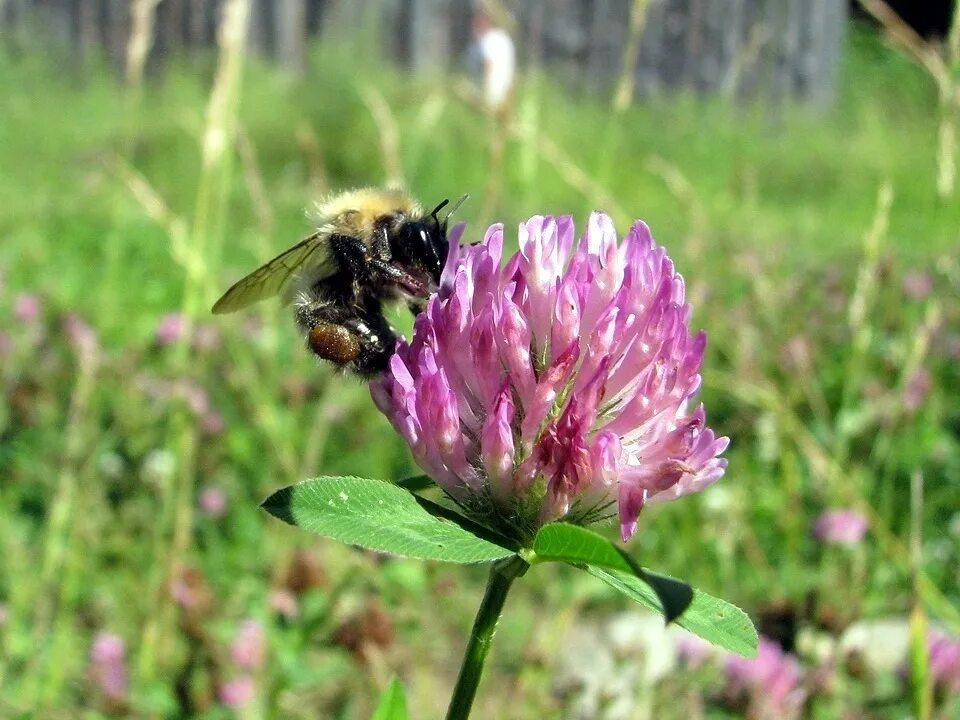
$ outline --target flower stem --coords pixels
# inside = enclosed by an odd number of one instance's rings
[[[447,720],[464,720],[468,718],[481,677],[486,657],[492,644],[494,634],[509,590],[514,580],[524,574],[529,566],[525,560],[517,555],[498,562],[492,566],[485,593],[475,620],[446,717]]]

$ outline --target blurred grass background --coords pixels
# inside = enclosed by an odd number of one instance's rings
[[[473,239],[493,220],[512,228],[533,213],[572,213],[581,226],[592,208],[607,209],[623,230],[634,216],[645,219],[687,279],[696,324],[710,333],[702,396],[713,428],[733,438],[725,480],[702,496],[645,511],[631,550],[642,562],[744,606],[767,632],[776,617],[835,633],[858,619],[906,615],[916,598],[937,625],[960,632],[960,304],[960,203],[936,197],[937,90],[924,74],[866,30],[854,30],[844,57],[840,98],[830,111],[748,105],[678,95],[643,101],[614,114],[603,96],[570,96],[541,75],[523,77],[509,128],[477,111],[459,82],[433,75],[411,75],[328,42],[313,49],[308,72],[299,78],[247,58],[242,76],[220,75],[221,107],[209,90],[230,57],[185,61],[130,94],[105,72],[79,73],[38,48],[0,60],[0,378],[4,401],[0,408],[0,717],[365,717],[391,673],[403,677],[417,718],[441,714],[483,583],[482,569],[441,567],[376,557],[313,538],[271,520],[256,506],[271,490],[309,476],[346,473],[394,480],[415,473],[409,453],[374,409],[363,386],[311,361],[286,311],[271,302],[243,314],[212,318],[206,310],[228,284],[311,231],[305,210],[328,191],[399,180],[427,203],[472,194],[458,214]],[[573,624],[598,622],[624,610],[624,600],[572,572],[538,567],[512,596],[477,706],[477,717],[566,717],[554,680]],[[217,700],[217,689],[241,671],[229,645],[245,618],[256,618],[266,633],[267,661],[256,667],[254,700],[235,711]],[[812,710],[816,717],[903,717],[910,694],[891,680],[878,691],[852,682]],[[90,644],[99,632],[117,633],[126,643],[130,691],[120,702],[103,695],[89,667]],[[871,519],[869,542],[844,552],[813,539],[810,523],[824,508],[855,507]],[[911,476],[922,486],[922,557],[910,562]],[[691,690],[668,684],[654,702],[662,717],[697,716],[669,696]],[[490,144],[503,134],[503,166],[491,168]],[[725,716],[732,711],[701,701],[700,716]]]

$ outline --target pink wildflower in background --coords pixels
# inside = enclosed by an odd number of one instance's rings
[[[204,577],[198,569],[186,567],[172,579],[169,588],[170,596],[188,615],[197,616],[202,615],[209,607],[213,599]]]
[[[248,670],[255,670],[261,667],[264,658],[265,648],[264,632],[260,622],[254,619],[248,619],[243,621],[230,649],[231,658],[238,667]]]
[[[63,320],[63,327],[69,341],[82,361],[89,362],[95,358],[99,350],[99,341],[96,331],[81,317],[73,312],[65,316]]]
[[[813,527],[813,532],[816,538],[828,544],[849,545],[856,545],[862,541],[869,526],[868,519],[855,510],[847,509],[835,509],[826,511],[816,518]]]
[[[253,678],[245,675],[230,680],[220,685],[218,689],[218,697],[221,703],[226,706],[234,709],[242,707],[249,703],[253,699],[255,691],[255,684]]]
[[[193,345],[196,350],[203,352],[208,352],[216,350],[221,346],[222,340],[221,335],[215,326],[203,324],[196,327],[193,334]]]
[[[929,273],[919,270],[911,270],[904,275],[903,282],[903,289],[905,294],[910,298],[914,300],[924,300],[932,293],[933,287],[933,279]]]
[[[491,226],[481,244],[460,247],[454,234],[439,293],[418,317],[411,343],[400,342],[388,372],[371,384],[373,399],[411,446],[416,462],[454,498],[474,510],[491,513],[523,532],[559,518],[585,522],[602,516],[615,501],[624,541],[634,534],[640,510],[648,503],[671,500],[706,487],[721,477],[727,461],[718,457],[729,443],[706,427],[703,405],[690,407],[690,399],[698,390],[706,336],[689,332],[691,308],[686,304],[684,282],[663,249],[655,244],[646,225],[638,221],[620,242],[609,216],[594,213],[580,242],[575,241],[573,219],[536,216],[520,227],[520,250],[501,266],[502,226]]]
[[[124,641],[118,636],[112,633],[102,632],[95,637],[90,653],[90,666],[91,676],[105,698],[113,702],[121,702],[125,700],[128,689],[127,671],[125,666],[126,652]]]
[[[200,426],[204,434],[209,435],[217,435],[223,432],[226,426],[223,416],[217,411],[210,410],[201,417]]]
[[[155,332],[155,339],[157,343],[162,346],[167,346],[172,345],[180,341],[183,337],[185,332],[186,322],[182,313],[176,312],[171,312],[161,317]]]
[[[213,486],[207,486],[202,489],[199,496],[199,506],[203,513],[209,517],[216,519],[225,516],[227,509],[227,496],[221,488]]]
[[[182,398],[190,411],[196,416],[201,417],[206,413],[210,411],[210,402],[209,395],[206,389],[193,383],[189,380],[185,380],[176,389],[177,394]]]
[[[40,300],[37,295],[30,293],[20,293],[14,300],[13,308],[15,317],[22,323],[26,325],[35,325],[39,319],[42,309]]]
[[[931,633],[928,639],[928,650],[930,666],[930,672],[935,686],[947,692],[960,694],[960,638],[954,637],[939,633]]]
[[[678,660],[689,669],[698,669],[714,658],[718,654],[715,646],[690,632],[673,627],[673,641]]]
[[[753,659],[730,655],[726,662],[727,694],[731,696],[747,695],[752,711],[748,715],[759,720],[781,720],[798,717],[804,701],[803,674],[800,664],[794,656],[784,653],[778,643],[761,636],[757,654]]]
[[[904,388],[902,399],[904,408],[908,415],[915,414],[925,402],[931,392],[933,384],[933,379],[928,371],[924,368],[920,368],[908,378]]]
[[[268,603],[269,607],[284,618],[290,620],[296,618],[299,613],[299,604],[295,595],[289,590],[285,588],[281,588],[272,591],[269,596]]]

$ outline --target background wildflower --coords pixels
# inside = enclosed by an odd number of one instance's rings
[[[952,637],[942,633],[937,632],[929,634],[928,643],[928,649],[931,675],[935,686],[946,692],[960,694],[960,638]]]
[[[693,669],[699,668],[715,657],[717,653],[716,648],[708,642],[689,632],[671,625],[670,630],[678,660],[687,667]]]
[[[91,676],[102,694],[108,700],[115,703],[123,702],[127,696],[128,686],[127,672],[125,667],[126,651],[124,640],[113,633],[101,632],[95,638],[90,651],[90,666]]]
[[[96,332],[80,315],[73,313],[68,313],[63,320],[63,327],[69,341],[82,361],[88,363],[95,359],[99,350],[99,340]]]
[[[215,599],[202,572],[194,568],[187,567],[182,569],[180,573],[171,580],[169,590],[171,598],[190,616],[196,618],[205,614],[211,607]]]
[[[180,341],[184,336],[186,321],[182,314],[178,312],[170,312],[160,318],[155,333],[155,339],[157,343],[162,346],[167,346],[172,345]]]
[[[199,496],[199,505],[202,512],[209,517],[216,519],[222,517],[226,514],[227,506],[227,497],[225,493],[221,488],[213,486],[207,486],[202,489]]]
[[[37,295],[30,293],[21,293],[14,298],[13,308],[15,317],[22,323],[26,325],[35,325],[39,319],[42,309],[41,301]]]
[[[387,373],[371,385],[374,400],[408,442],[419,465],[459,502],[492,513],[521,531],[562,517],[589,522],[617,502],[622,538],[632,537],[641,508],[647,503],[673,499],[706,487],[721,477],[727,462],[719,457],[729,442],[707,429],[704,408],[688,406],[699,385],[706,334],[691,334],[683,280],[641,221],[619,242],[609,216],[594,212],[580,242],[575,242],[573,219],[535,216],[520,227],[520,250],[501,266],[502,226],[491,226],[481,244],[451,248],[439,293],[417,319],[411,343],[400,342]]]
[[[222,338],[220,332],[215,326],[207,324],[202,324],[195,327],[192,340],[195,349],[202,352],[212,352],[218,350],[222,344]]]
[[[917,412],[925,402],[929,395],[933,386],[933,380],[929,372],[924,368],[920,368],[911,374],[906,383],[903,391],[902,400],[904,409],[908,415],[912,415]]]
[[[799,716],[805,695],[802,684],[804,672],[795,657],[784,652],[777,643],[765,637],[761,637],[757,656],[749,659],[731,655],[726,661],[727,693],[731,698],[745,694],[749,700],[751,711],[748,715],[759,720],[780,720]]]
[[[903,289],[906,296],[911,299],[917,301],[926,299],[931,293],[933,289],[933,278],[925,271],[913,269],[905,274],[903,280]]]
[[[204,434],[209,435],[217,435],[223,432],[225,428],[225,422],[222,414],[215,410],[210,410],[203,414],[200,420],[200,427]]]
[[[258,670],[262,665],[265,652],[265,640],[263,627],[258,620],[248,619],[242,622],[237,634],[230,648],[231,658],[238,667],[248,670]]]
[[[816,538],[826,543],[844,545],[854,545],[860,543],[865,535],[869,525],[867,518],[855,510],[849,509],[836,509],[826,511],[816,518],[813,525],[813,532]]]
[[[218,697],[221,703],[226,706],[234,709],[242,707],[246,705],[253,699],[255,691],[255,684],[252,677],[244,675],[225,682],[218,687]]]
[[[295,594],[287,588],[278,588],[271,592],[268,599],[268,604],[271,609],[287,620],[291,620],[297,617],[300,610],[299,603]]]

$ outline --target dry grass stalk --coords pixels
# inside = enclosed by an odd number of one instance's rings
[[[539,155],[556,169],[558,175],[572,187],[578,190],[586,197],[596,202],[598,206],[612,215],[619,225],[630,221],[628,214],[613,197],[606,188],[584,170],[553,141],[542,134],[534,135],[524,130],[520,124],[513,123],[509,127],[510,135],[533,145]]]
[[[927,71],[937,86],[940,110],[938,133],[937,170],[937,188],[939,196],[944,199],[953,195],[956,183],[956,140],[958,120],[960,116],[960,76],[952,69],[960,67],[960,12],[955,12],[946,45],[942,47],[935,43],[924,39],[910,26],[883,0],[860,0],[861,6],[881,24],[895,47],[919,64]]]
[[[506,130],[511,119],[505,106],[498,111],[487,113],[488,157],[488,163],[487,181],[484,194],[484,200],[480,215],[481,221],[481,227],[489,224],[499,206],[503,186],[504,174],[504,159],[506,147]]]
[[[386,179],[386,185],[390,187],[405,187],[405,179],[401,157],[398,125],[392,111],[382,93],[372,85],[366,85],[360,88],[360,96],[364,103],[370,111],[377,128]]]
[[[237,145],[245,183],[257,220],[258,227],[262,236],[267,237],[271,235],[274,222],[274,214],[258,163],[255,148],[248,134],[241,129],[237,135]]]
[[[316,200],[329,193],[331,186],[324,162],[319,140],[313,128],[306,122],[302,122],[298,127],[296,133],[296,140],[306,160],[309,176],[309,181],[311,198]]]
[[[130,8],[131,20],[131,30],[126,50],[126,58],[125,79],[128,86],[137,88],[142,82],[145,64],[154,40],[154,21],[156,8],[161,0],[133,0]]]
[[[628,33],[622,56],[622,68],[614,98],[613,106],[614,110],[619,112],[624,110],[631,105],[636,84],[635,77],[641,39],[645,25],[648,8],[650,0],[634,0],[631,7]]]
[[[207,108],[207,118],[202,147],[203,169],[219,164],[228,146],[228,139],[234,128],[234,118],[239,95],[239,87],[247,28],[249,23],[250,0],[231,0],[223,7],[223,18],[220,25],[218,39],[220,51],[220,60]]]
[[[722,87],[725,94],[733,95],[739,86],[744,72],[755,65],[759,59],[762,51],[771,38],[771,31],[765,23],[758,22],[752,25],[745,44],[739,48],[726,74]]]
[[[117,158],[114,165],[116,173],[146,214],[159,225],[165,229],[170,239],[172,257],[185,269],[191,264],[202,260],[193,256],[189,251],[189,236],[186,224],[182,218],[171,210],[160,194],[145,177],[122,159]]]
[[[848,309],[848,318],[849,326],[856,338],[854,345],[858,348],[870,340],[870,329],[866,322],[867,314],[875,292],[878,278],[879,250],[881,242],[886,236],[889,225],[889,218],[894,196],[893,187],[886,182],[878,191],[877,204],[871,226],[863,238],[864,260],[859,269],[856,285]]]
[[[659,155],[655,154],[649,157],[646,164],[649,171],[653,174],[661,178],[670,194],[679,202],[686,207],[690,223],[689,237],[688,241],[691,254],[695,256],[699,255],[702,249],[702,244],[708,230],[708,218],[702,202],[693,184],[678,166]]]

